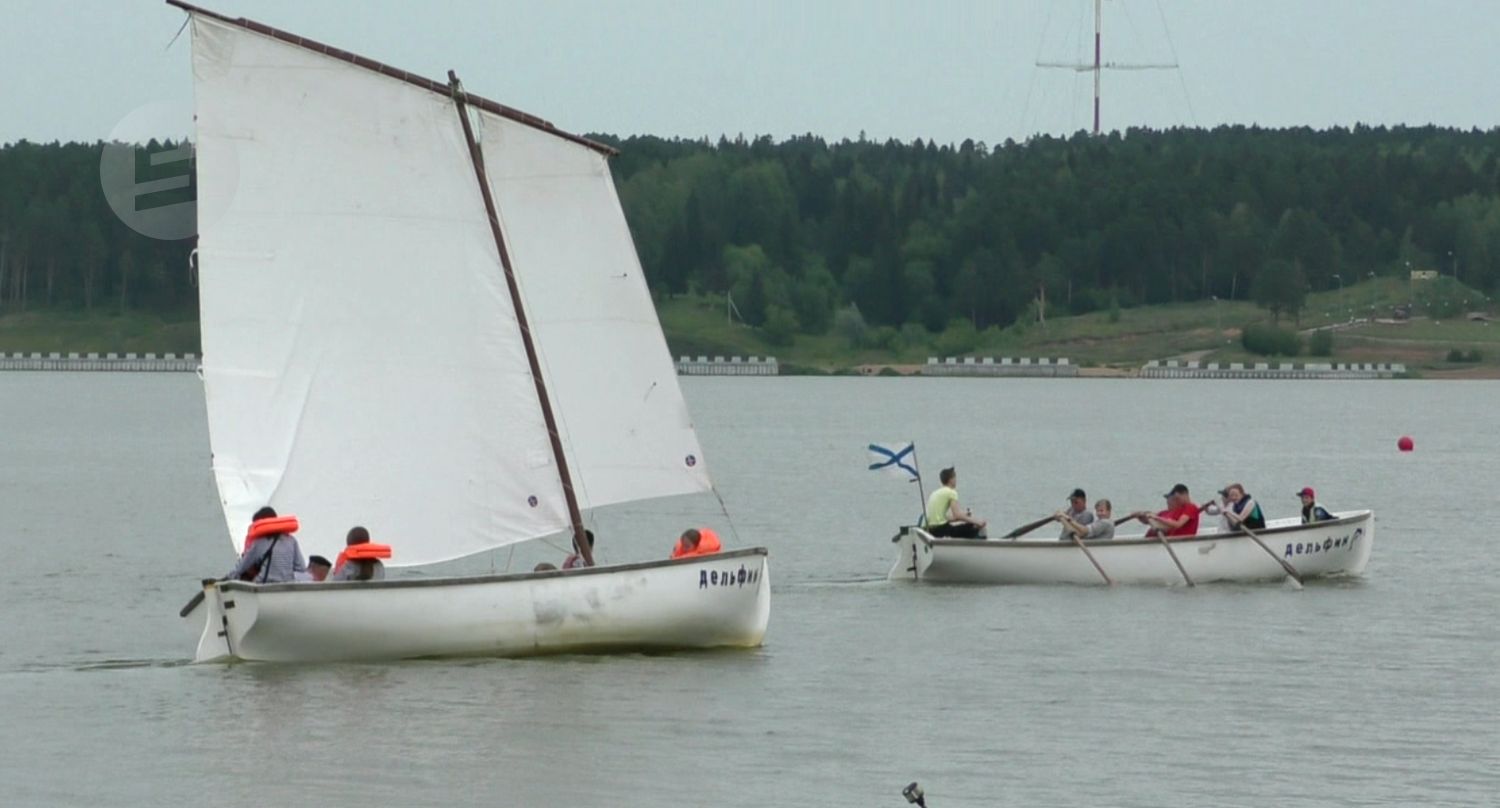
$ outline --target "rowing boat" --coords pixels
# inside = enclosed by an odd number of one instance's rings
[[[1244,532],[1221,533],[1211,530],[1195,536],[1170,539],[1171,546],[1184,568],[1180,571],[1160,539],[1141,536],[1083,542],[1100,565],[1097,569],[1075,543],[1055,540],[975,540],[935,538],[919,527],[905,527],[893,540],[899,550],[889,579],[931,583],[1013,584],[1104,584],[1100,568],[1120,584],[1172,585],[1185,583],[1184,572],[1195,583],[1222,582],[1248,583],[1284,580],[1288,574],[1278,561]],[[1334,520],[1304,525],[1296,518],[1273,521],[1255,534],[1281,559],[1294,567],[1303,579],[1361,575],[1368,561],[1374,538],[1374,518],[1371,510],[1336,513]]]

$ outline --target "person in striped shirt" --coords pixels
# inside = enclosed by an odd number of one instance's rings
[[[307,573],[307,565],[295,537],[290,534],[282,533],[258,538],[248,546],[232,570],[225,576],[224,580],[243,580],[259,583],[279,583],[296,581],[298,573]],[[276,511],[267,505],[255,513],[252,522],[277,516]]]

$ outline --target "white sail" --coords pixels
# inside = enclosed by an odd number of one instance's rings
[[[345,530],[359,523],[396,548],[395,564],[431,563],[558,531],[568,526],[567,511],[520,336],[455,105],[442,94],[195,13],[193,39],[200,207],[225,213],[202,223],[199,241],[203,368],[214,469],[228,528],[237,548],[253,511],[264,503],[300,517],[303,550],[331,556],[342,547]],[[580,387],[560,346],[547,354],[565,396]],[[574,442],[596,437],[581,429],[584,411],[567,407]],[[551,304],[533,279],[530,290],[544,307]],[[675,378],[662,383],[676,402]],[[593,306],[577,293],[577,307]]]
[[[479,112],[479,139],[511,262],[516,273],[581,508],[710,490],[711,482],[604,154],[596,150],[488,112]]]

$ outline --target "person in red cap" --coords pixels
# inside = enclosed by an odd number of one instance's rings
[[[1314,489],[1310,487],[1305,487],[1298,492],[1302,504],[1301,515],[1303,524],[1336,519],[1333,515],[1317,503]]]

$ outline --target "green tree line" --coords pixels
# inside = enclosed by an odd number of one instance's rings
[[[1034,316],[1195,299],[1255,299],[1276,313],[1295,314],[1303,293],[1413,269],[1434,269],[1490,293],[1500,285],[1500,131],[1372,127],[1324,130],[1229,127],[1032,138],[1023,143],[826,141],[816,137],[699,140],[596,136],[622,149],[612,168],[649,282],[657,295],[728,294],[742,319],[773,334],[821,333],[851,310],[869,324],[940,331],[958,319],[980,329]],[[21,142],[0,147],[0,307],[9,312],[30,308],[181,310],[196,300],[186,261],[192,243],[148,240],[123,226],[107,207],[97,181],[101,144],[38,144]]]
[[[172,314],[196,306],[196,293],[187,269],[191,240],[161,241],[137,234],[116,217],[106,202],[100,183],[101,143],[38,144],[22,141],[0,147],[0,313],[40,309],[77,309],[101,312],[143,310]],[[148,143],[148,152],[172,148],[173,143]]]

